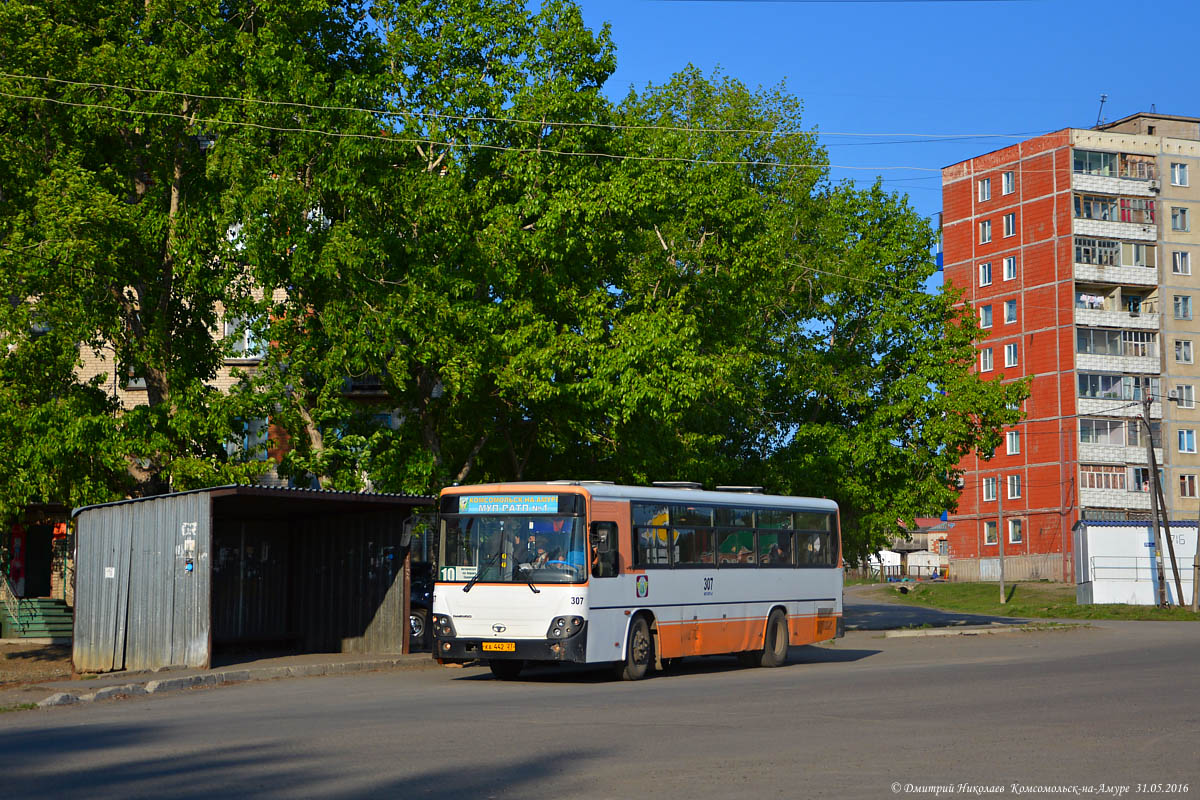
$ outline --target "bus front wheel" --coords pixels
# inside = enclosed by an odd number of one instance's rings
[[[629,629],[625,660],[617,665],[617,674],[619,679],[632,681],[642,679],[653,661],[653,642],[648,624],[645,617],[639,616],[632,621]]]
[[[787,621],[784,613],[777,609],[768,616],[764,645],[759,664],[764,667],[775,667],[782,666],[786,660],[789,642]]]

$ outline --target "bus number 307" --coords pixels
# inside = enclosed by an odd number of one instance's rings
[[[585,599],[581,596],[571,596],[571,605],[582,605]]]

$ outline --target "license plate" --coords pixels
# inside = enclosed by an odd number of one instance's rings
[[[482,651],[515,652],[515,642],[482,642]]]

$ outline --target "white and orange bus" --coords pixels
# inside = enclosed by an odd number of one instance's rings
[[[515,679],[525,665],[538,662],[611,663],[622,678],[635,681],[665,661],[694,655],[737,654],[746,665],[778,666],[784,662],[788,647],[842,636],[842,572],[837,504],[825,499],[764,495],[749,488],[723,487],[707,492],[695,484],[659,483],[647,488],[585,481],[454,486],[440,496],[437,574],[433,602],[434,657],[444,664],[486,659],[495,677]]]

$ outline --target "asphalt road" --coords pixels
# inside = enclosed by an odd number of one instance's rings
[[[947,627],[1021,623],[1021,618],[973,614],[885,602],[890,593],[899,589],[901,584],[846,586],[843,598],[846,630],[886,630],[909,627]]]
[[[904,788],[965,783],[973,786],[1031,784],[1130,786],[1187,782],[1190,793],[1200,792],[1200,688],[1200,627],[1187,623],[1104,623],[1098,627],[1048,632],[896,639],[855,631],[832,646],[792,648],[787,666],[777,669],[740,669],[728,658],[692,659],[670,674],[625,684],[590,671],[542,669],[515,683],[495,682],[486,670],[448,668],[273,681],[0,716],[0,795],[7,797],[197,797],[598,798],[895,797],[921,793]]]

